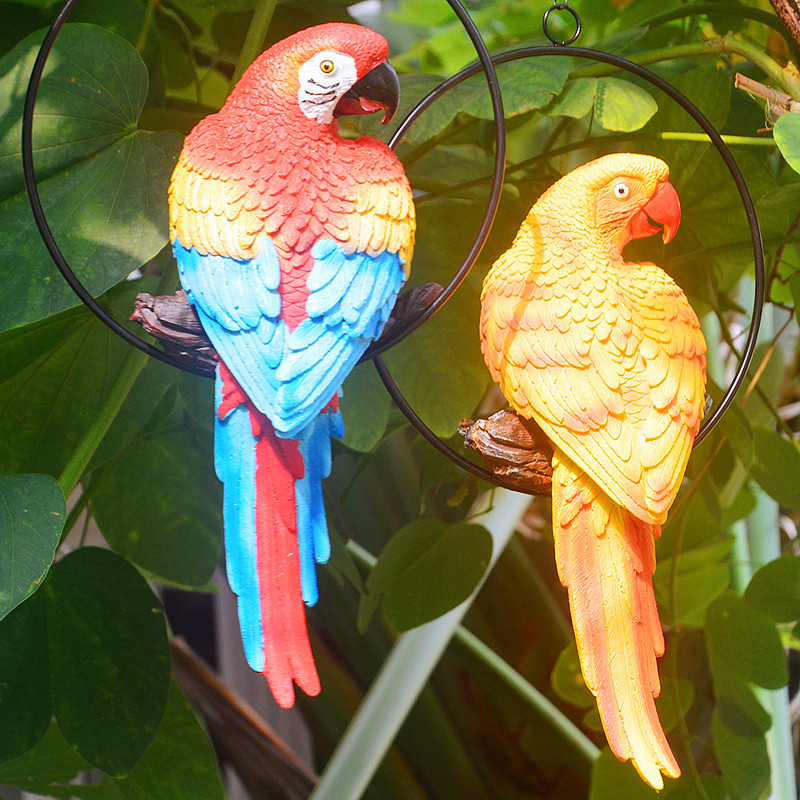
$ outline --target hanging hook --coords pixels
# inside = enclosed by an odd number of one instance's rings
[[[565,2],[554,2],[552,6],[544,13],[542,25],[545,34],[554,46],[564,46],[569,45],[576,41],[581,32],[581,20],[577,11],[568,4],[565,0]],[[575,22],[576,28],[575,32],[571,38],[564,40],[558,39],[551,34],[548,25],[548,19],[550,14],[554,11],[562,11],[567,10],[572,16]]]

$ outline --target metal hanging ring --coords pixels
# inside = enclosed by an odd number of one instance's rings
[[[698,445],[713,429],[730,406],[744,381],[755,352],[765,296],[765,276],[762,237],[753,201],[743,176],[731,152],[713,125],[689,99],[661,77],[639,65],[618,56],[581,47],[531,46],[493,55],[492,62],[497,65],[523,58],[541,56],[575,56],[605,63],[635,74],[658,88],[676,102],[700,125],[722,157],[738,189],[746,214],[750,230],[755,272],[753,311],[748,336],[738,368],[723,397],[703,424],[694,441],[694,446]],[[383,360],[378,358],[375,362],[382,380],[392,398],[421,436],[442,454],[467,471],[488,482],[518,491],[518,487],[510,485],[449,446],[425,425],[404,397]],[[482,65],[473,63],[449,80],[455,83],[477,73]]]
[[[22,156],[24,181],[35,222],[46,247],[63,277],[78,297],[97,318],[128,343],[156,359],[176,368],[197,374],[206,375],[201,369],[190,366],[135,334],[116,319],[93,297],[73,271],[55,240],[44,213],[36,182],[32,145],[34,110],[38,91],[48,56],[58,35],[79,0],[67,0],[50,27],[37,55],[28,84],[22,120]],[[505,122],[499,81],[489,53],[477,27],[459,0],[447,0],[469,37],[476,51],[481,68],[485,73],[491,100],[495,126],[496,150],[493,176],[490,194],[480,227],[468,255],[446,288],[414,323],[367,352],[364,357],[369,358],[389,348],[411,333],[442,307],[464,279],[479,255],[492,227],[499,203],[504,179],[505,161]],[[445,81],[422,100],[408,115],[388,144],[393,150],[410,126],[427,106],[462,79]]]
[[[556,46],[564,46],[569,45],[576,41],[580,34],[582,28],[580,16],[577,11],[566,2],[556,2],[544,12],[542,24],[544,32],[547,38]],[[572,16],[575,22],[576,28],[575,32],[572,37],[566,40],[561,40],[554,37],[551,33],[548,26],[548,19],[550,14],[554,11],[562,11],[567,10]]]

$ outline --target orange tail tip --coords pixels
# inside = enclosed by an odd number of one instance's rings
[[[651,576],[655,568],[654,542],[661,527],[638,520],[603,494],[583,472],[557,453],[553,461],[553,527],[559,576],[567,591],[584,679],[597,699],[600,716],[610,747],[620,760],[631,760],[643,779],[656,790],[663,788],[662,772],[671,777],[679,777],[680,771],[658,719],[654,699],[661,691],[655,658],[663,654],[664,642],[655,602]]]

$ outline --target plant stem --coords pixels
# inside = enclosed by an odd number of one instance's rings
[[[399,637],[328,763],[315,790],[310,797],[314,800],[358,800],[369,784],[401,726],[479,590],[480,584],[468,599],[446,614]],[[493,553],[489,571],[510,539],[518,522],[530,504],[530,497],[505,490],[498,490],[491,510],[471,520],[484,525],[493,537]]]
[[[589,780],[594,762],[601,753],[591,740],[536,688],[494,651],[463,625],[459,625],[454,632],[451,646],[454,657],[460,660],[478,680],[497,688],[532,727],[540,728],[543,724],[564,742],[570,753],[570,762],[575,771]],[[357,562],[366,569],[371,569],[378,559],[353,540],[349,540],[346,546]],[[571,639],[571,628],[567,632]]]
[[[754,63],[776,84],[795,99],[800,101],[800,77],[793,75],[784,69],[760,48],[730,34],[701,42],[670,46],[631,56],[630,60],[642,66],[665,61],[708,55],[738,55]],[[575,72],[572,77],[583,77],[608,75],[616,71],[612,66],[600,65]]]
[[[159,0],[148,0],[141,28],[134,48],[141,54],[144,50],[146,44],[148,32],[152,23],[155,7],[158,1]]]
[[[147,362],[147,355],[137,348],[129,347],[119,373],[110,390],[105,404],[75,449],[57,481],[65,497],[69,497],[72,491],[78,483],[89,464],[97,448],[119,412],[130,390]],[[173,270],[168,269],[163,274],[156,290],[157,294],[167,293],[173,289],[178,280]]]
[[[126,356],[119,374],[112,386],[105,404],[76,448],[58,480],[59,485],[65,497],[69,496],[81,478],[97,448],[116,417],[136,379],[147,362],[147,355],[136,348],[130,347]]]
[[[248,30],[234,73],[229,86],[230,92],[242,76],[245,71],[255,60],[262,51],[263,43],[269,28],[276,5],[278,0],[259,0],[255,6],[254,15]]]

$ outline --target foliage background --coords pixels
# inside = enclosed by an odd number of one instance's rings
[[[0,1],[0,479],[0,783],[57,798],[221,798],[223,791],[211,743],[170,673],[169,630],[153,586],[204,592],[221,553],[220,490],[211,466],[211,385],[133,352],[78,305],[45,253],[30,215],[21,177],[20,120],[27,79],[39,44],[58,7],[46,0]],[[668,798],[795,798],[793,751],[796,710],[788,701],[800,611],[800,565],[796,543],[800,472],[796,299],[800,296],[800,116],[765,119],[764,102],[732,88],[737,70],[800,100],[795,43],[765,3],[575,0],[584,25],[580,43],[645,63],[679,88],[727,135],[756,202],[766,247],[768,298],[761,343],[744,391],[721,425],[698,447],[658,548],[657,595],[667,638],[659,709],[685,775],[664,790]],[[408,110],[433,84],[474,58],[467,38],[444,0],[402,0],[373,8],[333,0],[266,2],[240,0],[81,0],[56,44],[40,91],[34,135],[37,174],[47,216],[74,269],[120,320],[128,317],[137,291],[171,292],[178,282],[167,246],[166,186],[184,134],[224,101],[231,79],[265,46],[298,28],[355,14],[390,38]],[[668,249],[646,240],[632,256],[651,258],[674,274],[703,320],[710,348],[710,395],[720,397],[746,336],[753,286],[748,228],[736,189],[719,156],[679,106],[632,76],[564,57],[519,62],[499,68],[509,126],[509,175],[493,234],[469,280],[440,314],[387,356],[387,363],[412,405],[437,434],[452,440],[461,417],[486,415],[499,405],[480,356],[476,328],[481,279],[542,189],[575,165],[613,149],[629,149],[665,157],[682,200],[684,226]],[[593,702],[581,680],[563,592],[555,575],[546,497],[505,525],[511,537],[431,680],[407,672],[420,698],[364,796],[378,798],[652,797],[632,768],[617,762],[604,746]],[[336,555],[320,573],[322,602],[308,614],[324,692],[300,703],[313,737],[316,770],[321,771],[399,632],[424,622],[467,598],[486,568],[491,542],[485,529],[469,522],[489,490],[416,440],[367,363],[346,381],[343,404],[348,429],[325,490]],[[479,77],[451,92],[422,117],[399,148],[417,197],[420,230],[411,283],[447,279],[466,252],[485,204],[494,146],[488,97]],[[525,0],[468,3],[490,49],[541,42],[544,4]],[[266,790],[239,764],[254,797],[305,796],[296,789]],[[84,547],[85,511],[97,523],[109,548]],[[375,119],[344,120],[345,131],[387,136]],[[371,780],[367,766],[352,763],[350,780]],[[501,511],[510,498],[497,492],[488,499]],[[92,785],[70,784],[91,768]]]

